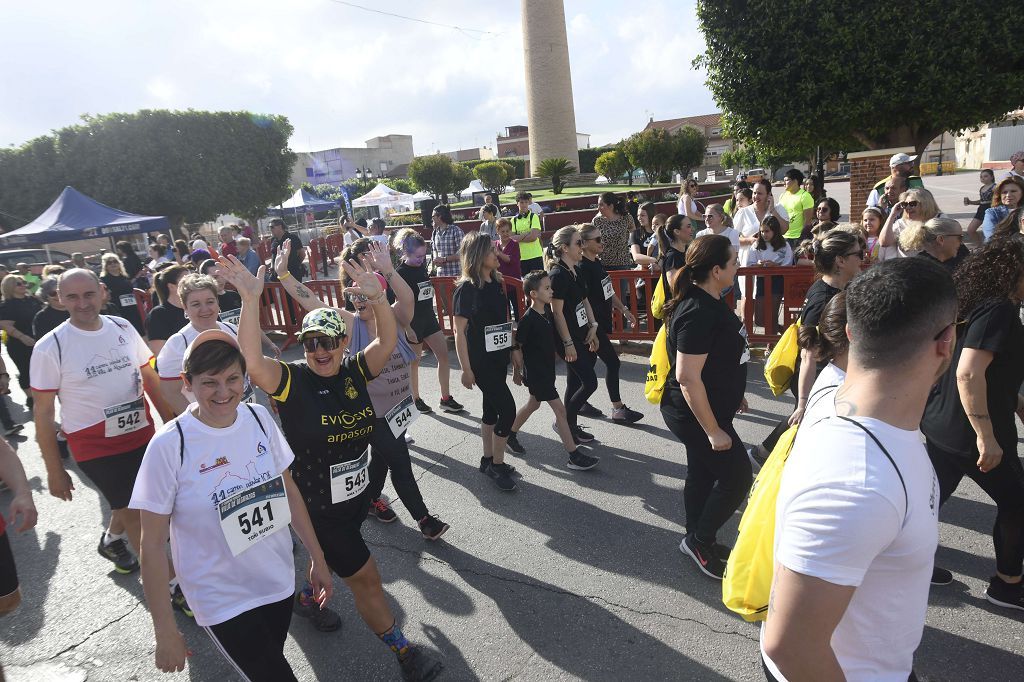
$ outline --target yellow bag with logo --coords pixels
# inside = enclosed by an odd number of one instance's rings
[[[651,314],[658,319],[662,319],[664,305],[666,301],[667,291],[666,293],[667,285],[665,276],[663,272],[659,278],[653,293],[651,303]]]
[[[789,455],[798,427],[794,424],[782,435],[753,483],[747,505],[740,522],[738,538],[728,560],[722,586],[722,598],[725,605],[748,622],[762,621],[766,619],[774,568],[774,540],[777,499],[784,465]]]
[[[786,330],[767,358],[764,365],[764,375],[770,388],[775,396],[783,394],[789,387],[794,375],[797,360],[799,356],[798,334],[800,323],[798,318]]]
[[[652,348],[645,386],[644,394],[648,401],[654,404],[660,404],[665,385],[670,371],[670,366],[666,338],[666,325],[662,325],[659,329]]]

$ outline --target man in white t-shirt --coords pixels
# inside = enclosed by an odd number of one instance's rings
[[[61,424],[80,472],[90,479],[111,507],[111,524],[101,536],[97,552],[114,563],[116,572],[125,574],[137,571],[139,566],[127,544],[138,554],[141,529],[139,512],[127,508],[146,447],[156,431],[143,390],[143,379],[158,380],[149,362],[153,354],[131,323],[119,317],[101,315],[105,290],[94,272],[86,269],[70,269],[60,277],[58,291],[61,303],[68,308],[69,319],[36,341],[31,361],[30,380],[35,401],[34,418],[37,439],[47,470],[50,495],[71,502],[75,486],[60,457],[56,437],[55,399],[61,400]],[[171,587],[175,606],[192,615],[175,581]]]
[[[910,257],[877,264],[854,280],[846,290],[850,347],[846,381],[836,394],[835,415],[801,428],[782,476],[776,509],[774,582],[761,640],[766,677],[771,680],[905,681],[912,678],[913,656],[922,636],[934,552],[938,536],[938,483],[917,429],[931,388],[952,360],[957,304],[952,278],[940,265]]]

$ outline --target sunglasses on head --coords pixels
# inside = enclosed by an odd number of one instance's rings
[[[310,337],[302,340],[302,344],[306,352],[311,353],[315,352],[318,346],[326,351],[332,351],[338,348],[341,341],[340,337],[333,337],[324,336],[320,337]]]

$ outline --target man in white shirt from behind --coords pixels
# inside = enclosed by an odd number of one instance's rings
[[[775,571],[768,613],[760,641],[768,680],[906,681],[913,678],[913,656],[923,632],[934,550],[937,544],[938,483],[918,430],[930,389],[951,361],[955,341],[956,295],[950,275],[924,259],[908,258],[881,262],[855,279],[846,290],[850,347],[846,381],[836,394],[835,415],[802,428],[787,462],[778,494],[775,539]]]

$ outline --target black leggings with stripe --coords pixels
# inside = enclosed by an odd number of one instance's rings
[[[243,678],[249,682],[298,682],[283,652],[292,615],[293,595],[289,596],[281,601],[260,606],[240,614],[224,622],[205,628],[217,647]]]

